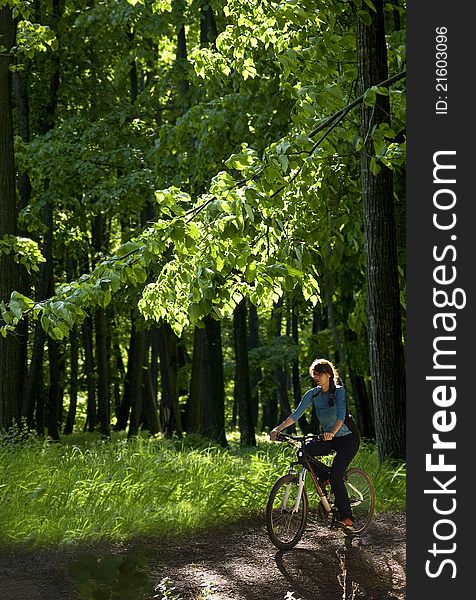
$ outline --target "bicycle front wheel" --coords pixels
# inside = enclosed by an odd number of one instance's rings
[[[352,533],[360,533],[366,529],[370,523],[374,514],[375,500],[375,490],[370,476],[362,469],[355,467],[348,470],[344,477],[344,481],[349,499],[354,519],[354,523],[352,529]]]
[[[305,489],[303,487],[301,496],[298,503],[299,481],[298,475],[287,474],[278,479],[271,490],[266,510],[266,520],[268,533],[271,540],[275,546],[282,550],[292,549],[299,541],[305,529],[308,511],[308,501]]]

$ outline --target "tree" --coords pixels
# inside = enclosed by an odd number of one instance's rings
[[[234,312],[233,323],[235,362],[234,395],[238,408],[238,418],[240,433],[240,445],[246,447],[256,445],[251,396],[249,363],[248,356],[247,313],[247,302],[245,297],[237,305]]]
[[[44,203],[53,198],[56,217],[49,262],[57,289],[47,300],[37,284],[35,301],[27,292],[4,306],[2,333],[9,335],[23,318],[40,324],[45,335],[60,342],[76,328],[85,332],[78,350],[81,394],[88,391],[88,428],[94,429],[97,419],[97,381],[101,378],[101,407],[114,385],[115,399],[123,397],[116,427],[147,428],[153,421],[144,412],[159,404],[166,435],[180,433],[180,399],[189,387],[187,430],[224,436],[225,384],[233,345],[225,334],[243,297],[253,308],[250,326],[259,318],[265,333],[275,305],[300,296],[299,310],[286,324],[286,335],[266,336],[250,352],[254,366],[262,365],[260,388],[264,423],[275,425],[277,383],[280,379],[280,409],[289,413],[290,365],[295,397],[307,378],[308,346],[337,358],[355,408],[369,378],[368,363],[352,351],[367,344],[364,243],[360,180],[360,123],[357,108],[397,88],[403,99],[402,45],[397,32],[387,39],[394,76],[356,93],[356,27],[352,4],[333,0],[245,3],[232,0],[217,3],[176,1],[147,3],[123,0],[112,3],[83,1],[81,5],[65,0],[61,18],[51,27],[23,22],[18,48],[49,48],[53,28],[59,36],[58,58],[34,53],[27,67],[32,136],[16,137],[18,169],[32,180],[31,194],[21,219],[26,234],[45,242]],[[392,128],[383,123],[369,133],[373,141],[370,169],[403,165],[402,103],[394,93]],[[54,79],[55,65],[62,67],[55,114],[49,129],[41,127]],[[177,368],[175,341],[183,346],[194,338],[192,376],[189,367]],[[310,318],[316,306],[326,307],[327,320],[312,337]],[[173,334],[159,353],[158,335],[148,335],[165,324]],[[145,316],[145,335],[131,324],[131,306]],[[77,264],[73,275],[66,275],[66,256]],[[127,375],[114,371],[128,354]],[[371,2],[357,8],[368,22]],[[248,351],[239,330],[241,352]],[[101,409],[103,422],[109,421],[108,411]],[[217,423],[208,423],[209,415],[217,416]],[[134,380],[135,367],[143,373]],[[280,377],[271,376],[277,366]]]
[[[400,296],[397,265],[396,236],[393,195],[392,172],[386,166],[373,168],[374,140],[371,131],[389,123],[390,106],[388,92],[376,94],[374,105],[361,104],[361,135],[364,141],[361,153],[361,174],[366,264],[368,332],[369,351],[377,446],[381,460],[390,457],[405,458],[405,372],[401,325]],[[384,26],[382,0],[375,0],[375,11],[369,11],[370,23],[358,15],[356,28],[359,86],[362,94],[388,77],[386,44]]]
[[[0,240],[4,240],[6,236],[14,236],[17,232],[17,204],[15,184],[15,169],[11,99],[12,77],[10,68],[13,63],[12,49],[15,45],[16,26],[11,7],[3,5],[0,9],[0,71]],[[21,342],[14,334],[4,338],[0,336],[0,429],[8,427],[18,420],[20,412],[22,383],[21,362]],[[19,265],[15,262],[13,252],[6,254],[0,245],[0,302],[8,302],[13,291],[21,288]]]

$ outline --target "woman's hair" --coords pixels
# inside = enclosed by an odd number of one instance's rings
[[[333,363],[325,359],[320,358],[314,360],[309,369],[310,375],[312,378],[314,373],[326,373],[330,376],[329,399],[329,406],[333,406],[335,400],[336,384],[340,380],[339,374],[337,368],[333,364]]]

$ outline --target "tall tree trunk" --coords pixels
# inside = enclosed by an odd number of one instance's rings
[[[127,368],[124,381],[124,385],[122,399],[117,415],[117,420],[113,430],[125,430],[127,427],[129,419],[129,415],[132,404],[132,383],[136,362],[135,358],[137,334],[134,315],[131,313],[131,328],[128,349]]]
[[[17,120],[18,133],[26,145],[30,140],[29,98],[28,95],[28,75],[30,67],[30,61],[23,57],[23,70],[13,72],[13,85],[16,102]],[[22,373],[28,373],[28,352],[29,330],[29,319],[26,315],[19,324],[18,333],[21,344],[20,368]],[[30,202],[32,186],[28,173],[20,172],[17,179],[17,186],[19,194],[19,209],[20,211],[27,207]],[[20,273],[21,279],[21,286],[20,290],[25,296],[30,297],[32,293],[31,288],[30,276],[26,270]],[[21,378],[21,386],[18,392],[23,402],[25,378]],[[27,237],[29,233],[20,230],[19,233]]]
[[[84,358],[84,369],[86,378],[87,390],[87,417],[85,425],[85,430],[91,432],[95,431],[98,421],[97,415],[96,394],[95,372],[94,365],[93,321],[89,315],[84,321],[82,330],[83,336]]]
[[[405,372],[402,337],[397,258],[392,176],[391,171],[383,166],[377,175],[371,175],[370,162],[373,152],[373,143],[370,133],[373,127],[389,120],[390,109],[388,96],[378,95],[374,108],[361,104],[361,135],[365,142],[361,155],[362,189],[366,267],[369,353],[377,445],[380,461],[390,457],[403,459],[405,455]],[[363,94],[366,89],[388,78],[387,59],[382,0],[377,0],[373,3],[377,12],[369,11],[372,22],[368,26],[357,16],[357,50],[359,93]]]
[[[32,420],[35,404],[39,399],[42,394],[42,390],[39,384],[43,379],[43,373],[44,349],[46,338],[45,333],[39,321],[35,327],[33,346],[32,351],[26,384],[24,388],[22,407],[22,417],[25,417],[29,426],[33,425]],[[45,232],[43,242],[42,251],[45,261],[40,267],[36,295],[36,300],[41,301],[48,297],[54,289],[53,280],[53,207],[52,202],[46,202],[44,210],[44,216]],[[51,376],[54,381],[56,377],[52,372]],[[44,186],[49,186],[47,181]]]
[[[326,265],[324,268],[324,294],[328,320],[331,330],[336,352],[335,357],[331,357],[331,360],[339,366],[339,371],[343,383],[345,384],[345,370],[346,363],[344,350],[338,330],[337,325],[332,298],[335,287],[334,278]]]
[[[13,74],[13,85],[15,94],[17,113],[18,132],[24,142],[27,143],[30,141],[30,128],[28,86],[28,81],[30,66],[30,60],[23,59],[23,69]],[[31,194],[31,182],[28,173],[23,172],[18,174],[17,184],[20,198],[20,210],[29,205]]]
[[[152,392],[155,403],[158,407],[158,388],[160,367],[159,364],[159,326],[153,325],[149,331],[149,340],[151,352],[150,353],[150,380],[152,387]]]
[[[212,7],[207,0],[205,0],[200,8],[200,46],[204,47],[210,44],[214,45],[218,34],[216,22]]]
[[[108,321],[105,308],[96,308],[94,315],[94,320],[96,355],[97,377],[97,389],[98,411],[99,429],[102,435],[106,437],[110,437],[110,405],[109,382]],[[105,222],[105,218],[103,214],[99,214],[94,217],[92,224],[92,244],[96,253],[107,251],[108,243]]]
[[[47,335],[49,378],[47,408],[47,431],[49,436],[56,440],[59,440],[60,424],[60,408],[62,405],[63,394],[61,382],[62,378],[62,371],[60,353],[60,344]],[[53,205],[51,202],[47,202],[45,209],[45,224],[46,228],[44,246],[44,253],[46,269],[45,273],[46,283],[46,297],[51,297],[54,292],[53,249],[54,226]]]
[[[152,380],[151,371],[146,357],[143,372],[143,380],[142,384],[143,392],[143,411],[147,428],[152,436],[159,433],[161,429],[159,419],[157,401],[154,391]]]
[[[201,410],[201,433],[224,446],[228,444],[225,433],[225,400],[223,366],[223,359],[221,335],[221,323],[208,315],[204,318],[205,330],[205,368],[203,384],[204,392],[202,397]]]
[[[47,427],[48,435],[55,440],[59,440],[60,436],[61,416],[63,400],[63,385],[62,385],[64,361],[62,355],[61,347],[59,342],[48,337],[49,382]]]
[[[204,393],[204,384],[203,386],[204,377],[206,350],[206,333],[204,328],[195,327],[193,340],[192,363],[189,392],[186,408],[186,429],[188,433],[199,433],[201,425],[201,409]]]
[[[70,349],[70,371],[69,394],[70,401],[64,430],[64,434],[68,435],[73,433],[76,416],[78,393],[78,369],[79,355],[78,332],[77,326],[74,326],[69,337]]]
[[[159,354],[160,364],[161,398],[160,404],[161,410],[162,430],[166,436],[170,437],[175,433],[182,436],[182,428],[177,385],[178,381],[178,368],[177,337],[168,323],[164,322],[159,326]]]
[[[22,415],[29,420],[34,410],[34,402],[43,402],[43,391],[37,384],[43,380],[43,367],[45,335],[40,324],[35,327],[35,335],[27,382],[23,394]],[[44,299],[54,291],[53,253],[54,223],[54,208],[52,200],[48,199],[45,204],[44,213],[45,234],[43,241],[43,254],[45,261],[40,270],[36,294],[37,301]],[[44,135],[54,127],[60,81],[59,66],[59,58],[57,54],[53,54],[47,59],[51,64],[48,70],[49,84],[49,91],[45,104],[40,112],[38,123],[39,133]],[[48,343],[51,348],[50,359],[54,363],[49,365],[50,373],[50,387],[46,412],[48,419],[47,427],[49,434],[56,439],[59,433],[55,424],[55,416],[58,410],[59,390],[55,387],[59,379],[59,373],[54,373],[57,366],[55,360],[57,355],[53,340],[48,339]],[[52,11],[48,18],[41,14],[41,5],[37,5],[37,17],[40,22],[45,22],[54,28],[61,15],[62,7],[60,0],[52,0]],[[46,193],[50,185],[47,179],[44,185]],[[44,418],[43,406],[37,412]],[[48,406],[51,400],[55,406]]]
[[[352,353],[350,353],[348,364],[349,377],[353,394],[355,409],[352,413],[361,434],[364,438],[371,439],[375,439],[375,433],[373,412],[371,399],[364,377],[358,373],[351,359]],[[350,328],[346,328],[345,333],[345,340],[346,344],[349,348],[357,345],[357,335]]]
[[[292,363],[292,383],[294,402],[294,406],[297,407],[301,400],[302,396],[302,392],[300,378],[299,353]],[[291,334],[299,351],[299,319],[297,302],[296,298],[293,297],[291,311]],[[308,433],[310,426],[305,415],[302,415],[298,422],[302,431],[304,434]]]
[[[27,426],[30,428],[35,427],[41,435],[39,422],[35,422],[34,414],[36,406],[42,393],[43,379],[43,361],[45,337],[45,333],[39,321],[35,326],[30,364],[23,392],[21,416],[26,419]],[[40,272],[40,281],[42,276]]]
[[[240,440],[240,445],[243,447],[255,446],[256,444],[252,412],[250,386],[248,357],[247,334],[247,310],[246,299],[242,299],[235,309],[233,317],[234,346],[235,356],[235,370],[234,395],[237,400],[239,418]]]
[[[119,417],[121,402],[121,395],[122,383],[125,379],[126,372],[119,343],[115,342],[113,348],[113,358],[114,362],[113,373],[113,379],[112,383],[113,387],[114,413],[116,420],[116,422]]]
[[[176,68],[179,74],[178,91],[178,103],[184,111],[189,103],[189,84],[187,72],[188,66],[188,62],[184,15],[186,6],[184,0],[173,0],[172,7],[177,34],[176,61]]]
[[[99,428],[100,433],[105,437],[110,437],[110,408],[109,385],[109,376],[107,326],[106,312],[103,308],[95,311],[94,319],[96,338],[97,383],[98,412]]]
[[[278,420],[282,422],[291,414],[292,410],[289,401],[288,393],[289,385],[289,378],[285,364],[284,364],[279,361],[274,364],[273,370],[273,374],[276,385],[277,404],[279,412],[279,416]],[[279,338],[282,334],[282,318],[283,304],[281,298],[277,303],[272,313],[271,318],[273,333],[275,337]],[[288,430],[293,433],[297,430],[293,424]]]
[[[17,234],[17,212],[15,182],[15,171],[11,101],[11,76],[10,67],[12,63],[10,52],[15,43],[16,29],[11,7],[3,6],[0,10],[0,47],[4,47],[0,54],[0,240],[5,234]],[[22,347],[17,335],[9,335],[5,338],[0,335],[0,429],[8,427],[19,419],[21,406],[21,384],[22,380],[21,365]],[[8,302],[12,291],[20,289],[20,272],[11,255],[1,254],[0,259],[0,301]]]
[[[258,424],[259,400],[260,400],[259,391],[259,383],[261,380],[262,374],[260,366],[254,368],[250,368],[250,378],[251,398],[253,422],[253,426],[256,428]],[[249,324],[248,347],[249,350],[259,347],[260,343],[259,336],[259,320],[256,306],[250,302],[248,303],[249,311],[248,309]]]
[[[146,332],[137,328],[134,341],[134,351],[132,355],[133,360],[132,364],[128,364],[129,384],[129,392],[131,400],[131,412],[128,433],[128,438],[137,435],[139,431],[142,414],[143,402],[142,384],[146,345]]]

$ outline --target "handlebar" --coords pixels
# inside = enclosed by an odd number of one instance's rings
[[[294,436],[286,433],[278,432],[276,436],[276,441],[281,441],[294,443],[294,445],[298,445],[296,443],[302,444],[309,440],[314,439],[320,440],[320,441],[324,440],[324,434],[315,434],[300,436]]]

